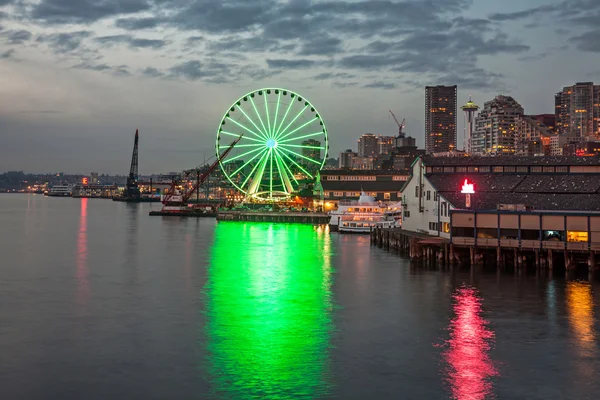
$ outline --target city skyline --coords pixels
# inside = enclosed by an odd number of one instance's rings
[[[397,128],[387,109],[406,119],[406,133],[416,138],[420,148],[424,147],[424,86],[458,85],[458,104],[464,104],[470,95],[480,105],[500,94],[510,95],[524,107],[526,114],[553,113],[555,93],[578,82],[600,81],[597,21],[600,2],[589,0],[563,1],[530,1],[528,8],[513,0],[497,4],[482,4],[468,0],[383,2],[371,1],[297,2],[290,4],[274,1],[169,1],[148,3],[144,0],[106,1],[101,8],[90,0],[44,0],[40,2],[0,0],[0,170],[127,173],[134,132],[140,128],[140,174],[173,171],[201,164],[213,154],[216,126],[227,108],[237,97],[257,87],[284,86],[302,93],[321,110],[330,132],[331,156],[353,147],[356,139],[365,132],[394,136]],[[462,148],[463,118],[459,115],[457,131],[458,148]]]

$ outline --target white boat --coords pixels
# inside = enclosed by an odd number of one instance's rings
[[[396,203],[385,203],[378,201],[373,197],[369,196],[362,192],[358,201],[350,202],[340,202],[338,209],[329,213],[331,217],[329,224],[331,231],[338,231],[344,233],[368,233],[373,229],[377,227],[386,228],[401,227],[401,214],[402,208],[400,202]]]
[[[73,184],[59,184],[61,185],[56,185],[52,187],[49,191],[47,195],[49,196],[64,197],[68,197],[72,195],[73,188]]]

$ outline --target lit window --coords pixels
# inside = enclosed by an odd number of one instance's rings
[[[567,231],[567,241],[570,242],[588,242],[588,232],[574,231]]]

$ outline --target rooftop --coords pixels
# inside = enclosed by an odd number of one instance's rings
[[[410,171],[408,169],[404,170],[367,170],[345,169],[325,169],[320,171],[321,176],[339,176],[343,175],[362,176],[374,176],[372,175],[385,176],[410,175]]]
[[[423,157],[423,162],[425,166],[482,166],[507,165],[511,166],[526,165],[600,165],[600,156],[597,155],[592,157],[564,156],[496,156],[492,157],[478,156],[452,157],[437,157],[427,156]]]

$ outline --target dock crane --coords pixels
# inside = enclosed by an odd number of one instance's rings
[[[195,207],[189,207],[187,203],[194,193],[198,191],[199,187],[207,180],[209,176],[216,168],[219,164],[242,138],[244,134],[242,134],[236,139],[230,145],[222,154],[218,156],[214,163],[209,166],[203,173],[198,175],[196,182],[190,190],[184,190],[178,185],[177,179],[173,181],[168,191],[168,193],[163,196],[162,200],[163,206],[161,212],[164,213],[180,213],[188,211],[193,211]],[[185,171],[186,176],[193,171],[198,171],[196,169]]]
[[[405,117],[402,122],[403,123],[399,123],[398,120],[395,115],[390,109],[389,111],[399,128],[398,138],[402,138],[406,137],[404,135],[403,129],[405,125]]]

